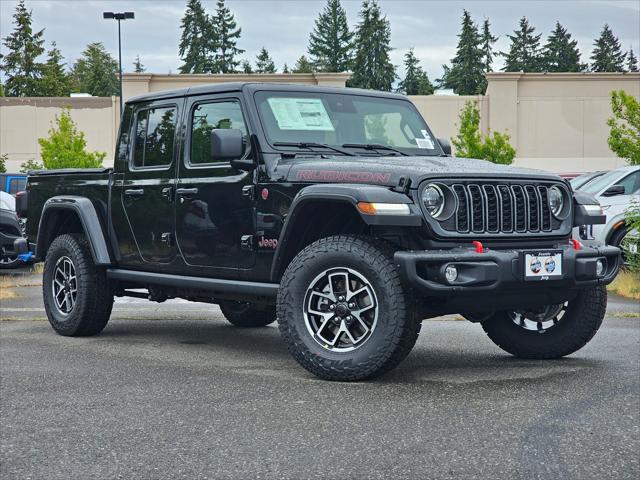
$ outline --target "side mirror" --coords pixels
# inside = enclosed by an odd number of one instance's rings
[[[211,157],[212,161],[229,161],[233,167],[241,170],[250,171],[256,168],[255,162],[251,159],[241,159],[244,152],[244,144],[242,132],[237,129],[214,129],[211,133]]]
[[[451,145],[448,139],[444,138],[439,138],[437,139],[445,155],[450,156],[451,156],[452,149],[451,151]]]
[[[613,185],[610,187],[602,193],[602,196],[609,197],[620,195],[624,195],[626,193],[625,186],[623,185]]]

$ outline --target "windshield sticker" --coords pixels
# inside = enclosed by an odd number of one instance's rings
[[[415,138],[418,148],[423,149],[434,149],[434,144],[431,137],[427,131],[428,130],[421,130],[421,132],[424,138]]]
[[[335,130],[332,123],[321,99],[301,98],[269,98],[268,102],[271,109],[281,130],[331,131]]]

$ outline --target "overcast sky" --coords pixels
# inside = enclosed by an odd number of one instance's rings
[[[640,53],[640,0],[581,0],[493,1],[471,0],[464,1],[424,0],[379,0],[381,7],[391,24],[394,63],[399,66],[407,49],[413,47],[432,80],[442,74],[441,64],[449,62],[455,52],[462,8],[468,9],[477,23],[490,18],[494,35],[501,36],[495,48],[505,51],[508,47],[507,35],[517,28],[518,19],[524,15],[545,39],[558,19],[578,41],[584,63],[591,54],[594,39],[598,36],[604,24],[608,23],[627,51],[631,46],[636,54]],[[117,56],[117,22],[102,19],[102,11],[134,11],[137,19],[123,22],[123,62],[125,71],[131,71],[134,58],[139,54],[149,73],[176,72],[181,63],[178,57],[179,28],[187,0],[113,0],[107,1],[27,0],[27,7],[33,10],[35,29],[45,28],[46,44],[55,40],[69,64],[73,63],[81,53],[85,45],[91,42],[102,42],[113,55]],[[300,55],[306,52],[309,34],[319,13],[325,4],[325,0],[226,0],[243,32],[238,47],[246,50],[244,56],[254,62],[257,51],[263,46],[268,49],[280,71],[285,62],[292,66]],[[0,33],[3,38],[13,29],[12,18],[17,0],[0,0]],[[351,27],[357,23],[361,0],[343,0]],[[202,1],[209,13],[215,9],[215,0]]]

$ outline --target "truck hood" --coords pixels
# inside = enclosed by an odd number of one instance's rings
[[[436,178],[519,178],[533,180],[561,180],[558,176],[544,171],[496,164],[482,160],[462,158],[425,156],[415,157],[384,156],[332,157],[299,157],[279,160],[273,172],[277,180],[294,183],[357,183],[390,186],[396,186],[401,178],[410,179],[412,188],[416,188],[422,180]]]

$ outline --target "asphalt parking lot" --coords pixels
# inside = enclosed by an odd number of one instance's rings
[[[159,304],[135,300],[118,300],[110,323],[99,337],[74,339],[55,335],[45,320],[38,276],[26,275],[16,277],[24,286],[16,290],[19,296],[0,301],[0,349],[1,477],[5,479],[212,478],[283,478],[552,479],[635,479],[640,477],[640,313],[639,304],[611,297],[605,325],[588,346],[570,357],[556,361],[523,361],[507,356],[491,343],[479,326],[447,317],[425,321],[417,347],[399,368],[377,381],[353,384],[324,382],[310,375],[290,358],[274,326],[256,330],[239,330],[228,325],[215,306],[175,301]]]

